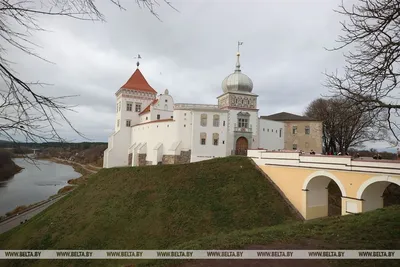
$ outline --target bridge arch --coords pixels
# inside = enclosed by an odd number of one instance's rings
[[[357,192],[357,198],[363,200],[362,207],[362,212],[374,210],[383,207],[383,200],[382,195],[387,187],[392,183],[396,184],[400,187],[400,179],[389,176],[377,176],[372,178],[371,178],[364,182],[359,188]]]
[[[328,199],[328,186],[331,181],[334,181],[338,187],[341,193],[341,197],[346,196],[346,192],[345,188],[340,180],[336,176],[329,172],[325,171],[316,171],[308,176],[305,180],[303,184],[303,190],[305,193],[303,201],[304,212],[306,219],[311,219],[315,218],[328,216],[328,210],[329,206]],[[340,201],[340,207],[341,205],[341,199]]]

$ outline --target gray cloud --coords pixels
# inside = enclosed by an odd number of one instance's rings
[[[126,81],[136,68],[134,58],[139,52],[142,56],[141,70],[151,85],[161,94],[167,87],[176,102],[207,103],[217,104],[216,97],[222,93],[221,81],[234,70],[237,41],[242,41],[241,54],[242,71],[254,81],[253,92],[259,94],[258,106],[262,115],[285,111],[302,114],[308,102],[328,91],[322,86],[324,78],[322,73],[326,70],[333,71],[343,65],[342,53],[324,51],[324,47],[332,47],[340,31],[339,16],[332,11],[340,2],[327,0],[299,1],[172,1],[180,13],[162,4],[158,11],[163,23],[159,21],[146,10],[138,8],[134,0],[121,1],[128,11],[122,11],[107,1],[98,1],[98,7],[106,15],[107,23],[97,23],[78,21],[66,18],[44,17],[40,20],[50,31],[38,33],[34,40],[45,48],[37,50],[42,56],[56,64],[49,64],[15,51],[11,54],[18,64],[14,67],[24,79],[45,81],[54,85],[37,90],[49,95],[81,95],[68,100],[69,104],[79,105],[75,113],[67,114],[75,127],[93,140],[106,141],[114,126],[115,93]],[[67,139],[82,140],[69,129],[64,127],[59,130]]]

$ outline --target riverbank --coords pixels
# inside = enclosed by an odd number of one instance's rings
[[[64,162],[54,159],[32,159],[38,161],[39,166],[41,161],[48,162],[48,163],[52,162],[63,165],[67,165],[73,167],[74,173],[78,173],[78,175],[67,177],[68,180],[64,180],[67,184],[66,186],[62,187],[57,191],[53,194],[48,197],[41,199],[43,200],[31,202],[33,204],[18,205],[13,209],[3,214],[5,215],[0,216],[0,222],[7,220],[16,216],[27,212],[37,207],[42,205],[47,202],[62,195],[64,195],[69,192],[76,188],[79,183],[77,181],[85,180],[85,177],[89,174],[86,170],[77,165],[67,164]],[[14,165],[19,167],[19,171],[25,169],[20,167],[13,161]],[[72,177],[78,177],[75,179]]]
[[[81,176],[77,178],[69,179],[66,186],[60,188],[56,194],[51,196],[47,199],[28,205],[17,206],[16,208],[10,211],[5,214],[7,216],[0,216],[0,222],[8,219],[15,216],[26,212],[36,207],[41,205],[43,203],[61,195],[63,195],[73,190],[78,186],[86,183],[90,175],[97,172],[100,168],[98,167],[85,165],[61,159],[55,158],[45,158],[39,160],[42,160],[70,166],[73,167],[74,171],[80,174]]]
[[[14,162],[12,158],[12,154],[10,152],[1,150],[0,153],[0,181],[8,180],[16,174],[23,170],[23,168],[19,166]]]

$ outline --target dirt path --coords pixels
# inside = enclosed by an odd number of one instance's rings
[[[94,173],[98,172],[96,171],[88,168],[86,167],[89,166],[93,168],[98,168],[99,171],[101,168],[93,166],[89,164],[87,165],[88,166],[75,162],[71,161],[57,158],[52,158],[56,161],[58,161],[62,163],[63,162],[65,162],[71,165],[78,165],[84,169],[85,170],[93,174]]]

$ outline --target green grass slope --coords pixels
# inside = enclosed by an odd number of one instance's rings
[[[248,158],[238,157],[230,157],[189,164],[179,165],[151,166],[132,168],[124,168],[104,169],[92,176],[87,185],[82,185],[69,195],[26,223],[0,236],[0,249],[167,249],[198,238],[239,230],[248,230],[258,227],[274,225],[295,220],[286,203],[265,178],[254,167]],[[66,265],[63,261],[11,261],[11,266],[45,266]],[[108,265],[109,261],[99,261],[87,262],[81,261],[70,261],[68,266],[81,265],[98,266],[104,264]]]
[[[223,233],[202,238],[184,243],[174,248],[183,250],[232,249],[259,249],[263,250],[286,249],[314,250],[319,249],[370,250],[400,250],[400,205],[386,208],[360,214],[325,218],[310,221],[290,223],[247,230],[234,231],[227,234]],[[277,266],[281,267],[294,266],[310,266],[351,267],[400,266],[400,262],[396,260],[331,260],[327,261],[307,260],[278,260],[272,264],[270,260],[247,261],[237,260],[198,260],[189,262],[152,260],[140,263],[136,267],[165,266],[173,264],[172,266],[196,267],[205,266],[209,267],[224,266],[236,267],[247,266],[257,267],[266,266]]]

